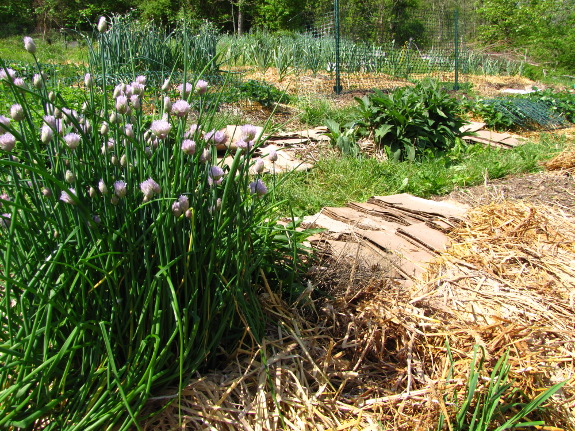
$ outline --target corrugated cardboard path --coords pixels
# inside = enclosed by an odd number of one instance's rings
[[[409,285],[423,273],[427,264],[439,253],[447,249],[449,242],[446,233],[464,220],[468,209],[461,204],[450,202],[438,202],[420,198],[407,194],[398,194],[389,196],[374,196],[365,203],[352,203],[340,208],[326,207],[318,214],[304,218],[302,226],[327,229],[322,233],[311,237],[310,241],[314,247],[339,259],[349,260],[353,259],[371,267],[388,268],[387,276],[395,282]]]

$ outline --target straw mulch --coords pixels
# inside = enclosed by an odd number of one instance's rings
[[[382,282],[381,271],[358,262],[342,262],[335,256],[324,257],[314,268],[314,284],[329,294],[320,297],[308,289],[297,306],[285,304],[266,284],[262,297],[271,321],[266,338],[258,345],[246,334],[243,344],[230,359],[226,369],[195,376],[183,393],[180,408],[173,395],[158,399],[150,408],[165,410],[143,428],[150,430],[193,429],[218,430],[423,430],[434,429],[441,412],[453,419],[454,408],[448,402],[455,390],[463,397],[474,345],[483,346],[487,355],[485,377],[498,358],[508,351],[514,385],[531,399],[553,384],[565,380],[570,381],[554,398],[544,417],[551,429],[575,429],[575,225],[573,220],[547,207],[508,201],[479,207],[470,212],[468,222],[452,233],[453,245],[431,265],[424,280],[409,288]],[[454,359],[454,376],[446,380],[450,365],[446,353],[446,342],[450,346]]]

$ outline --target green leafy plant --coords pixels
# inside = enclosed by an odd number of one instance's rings
[[[445,395],[445,400],[455,406],[455,416],[450,428],[459,431],[484,431],[492,429],[498,431],[544,425],[543,421],[524,421],[527,416],[538,409],[568,381],[564,381],[554,385],[527,403],[519,401],[520,390],[513,387],[513,382],[509,380],[510,365],[508,363],[508,353],[498,359],[485,386],[481,384],[485,358],[484,352],[479,353],[480,347],[475,345],[465,393],[462,401],[459,400],[457,391],[454,392],[451,401]],[[448,344],[447,353],[451,364],[447,379],[453,378],[454,361]],[[443,429],[446,418],[442,412],[437,427],[438,431]]]
[[[284,102],[285,103],[289,101],[289,96],[277,88],[273,85],[263,81],[253,80],[248,80],[238,84],[239,93],[238,97],[241,99],[246,99],[256,101],[266,107],[270,107],[280,102]]]
[[[360,157],[361,153],[359,145],[357,144],[355,134],[356,132],[355,123],[346,124],[343,128],[336,122],[327,118],[326,125],[329,130],[328,136],[332,145],[338,148],[344,156],[356,157]]]
[[[460,115],[460,108],[457,101],[439,88],[435,81],[425,80],[412,87],[402,88],[390,94],[386,94],[381,91],[377,91],[373,94],[356,99],[359,104],[360,119],[358,131],[360,135],[371,136],[377,144],[383,146],[386,150],[390,159],[397,160],[414,160],[426,154],[446,151],[455,144],[457,139],[465,135],[459,130],[466,122]]]

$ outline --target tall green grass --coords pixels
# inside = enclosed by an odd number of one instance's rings
[[[20,80],[1,64],[1,90],[11,95],[14,105],[1,118],[0,145],[0,427],[63,430],[139,429],[140,414],[150,396],[165,391],[179,393],[193,373],[213,358],[216,349],[233,349],[237,340],[248,333],[256,339],[262,335],[265,322],[256,290],[263,272],[283,271],[280,277],[286,284],[297,271],[297,246],[293,229],[277,226],[278,208],[270,199],[261,177],[253,178],[248,172],[256,142],[250,151],[233,151],[231,165],[218,161],[214,144],[214,112],[205,109],[202,82],[188,96],[169,89],[159,93],[174,100],[172,111],[153,98],[141,75],[136,82],[117,82],[105,76],[107,58],[103,54],[101,88],[86,77],[81,111],[70,110],[58,92],[46,86],[46,79],[39,74],[34,85]],[[197,105],[197,127],[187,123],[186,102]],[[145,114],[152,103],[159,107],[153,116]],[[119,89],[112,100],[107,93],[117,84]],[[182,53],[186,75],[187,55]]]

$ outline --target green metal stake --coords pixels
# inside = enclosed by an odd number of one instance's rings
[[[459,90],[459,36],[458,23],[459,17],[459,13],[458,9],[454,9],[454,53],[455,59],[454,57],[455,63],[455,80],[453,89],[456,91]]]
[[[335,36],[335,49],[336,53],[335,64],[336,79],[335,83],[334,90],[336,94],[340,94],[342,89],[340,79],[340,23],[339,4],[339,0],[335,0],[334,7],[336,33]]]

